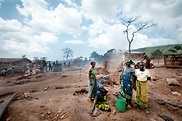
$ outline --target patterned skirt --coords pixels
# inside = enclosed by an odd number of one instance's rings
[[[120,77],[121,81],[120,90],[119,91],[121,95],[127,99],[131,100],[132,98],[132,83],[131,76],[129,75],[123,75]]]
[[[148,107],[148,90],[147,81],[138,81],[137,79],[136,84],[136,98],[135,103],[140,106],[144,107]]]
[[[92,85],[91,86],[89,82],[88,85],[88,96],[89,98],[94,97],[95,97],[95,95],[97,91],[97,81],[95,79],[91,79],[91,81]]]

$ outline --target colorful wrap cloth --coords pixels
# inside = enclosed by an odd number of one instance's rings
[[[95,95],[97,91],[97,86],[96,73],[97,73],[95,69],[90,69],[89,73],[90,77],[90,79],[88,85],[88,96],[89,98],[94,97],[95,97]],[[91,86],[90,84],[91,82]]]
[[[119,92],[121,95],[127,99],[132,99],[132,84],[131,75],[121,75],[120,79],[121,77],[121,82]]]
[[[110,106],[106,103],[107,99],[107,98],[106,94],[103,98],[103,101],[100,102],[100,101],[97,102],[96,107],[101,110],[108,111],[110,111]]]
[[[135,103],[140,106],[144,107],[148,107],[148,90],[147,81],[141,81],[137,80],[136,83],[136,98]]]
[[[97,98],[97,102],[96,107],[102,110],[109,111],[111,110],[109,106],[106,101],[107,101],[107,93],[102,92],[102,94],[100,90],[102,88],[104,88],[102,84],[98,84],[97,86],[97,90],[96,94]]]

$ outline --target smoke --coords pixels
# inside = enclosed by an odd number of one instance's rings
[[[109,57],[108,62],[108,71],[112,73],[121,68],[122,64],[122,63],[124,60],[124,54],[123,53],[117,54],[118,53],[114,54],[113,54]]]

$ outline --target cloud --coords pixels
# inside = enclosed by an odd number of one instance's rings
[[[1,52],[17,54],[23,54],[44,53],[48,52],[49,50],[48,44],[58,42],[58,37],[53,34],[54,33],[43,32],[36,34],[34,33],[32,29],[27,26],[23,25],[19,22],[16,20],[3,20],[1,17],[0,19],[0,30],[1,38],[0,36],[1,41],[1,45],[0,48]]]
[[[0,0],[0,9],[1,7],[2,2],[4,2],[4,0]]]
[[[46,1],[42,0],[32,1],[26,0],[22,0],[23,4],[23,5],[22,9],[19,5],[17,5],[17,9],[22,16],[23,14],[26,18],[24,22],[32,28],[36,32],[52,32],[58,35],[62,33],[65,34],[65,33],[68,34],[72,35],[77,34],[81,31],[81,29],[80,25],[82,21],[81,18],[82,16],[77,9],[69,7],[65,7],[61,2],[55,9],[51,9],[50,11],[49,5]]]
[[[95,37],[99,34],[103,33],[107,31],[107,28],[111,25],[109,25],[102,20],[104,19],[99,18],[98,19],[94,19],[96,20],[91,24],[90,24],[88,28],[89,32],[89,36],[91,37]]]
[[[32,38],[32,40],[38,42],[39,40],[40,44],[42,42],[47,43],[51,43],[58,42],[58,37],[56,36],[52,33],[43,32],[39,35],[34,35]]]
[[[71,44],[82,44],[86,43],[80,40],[67,40],[65,41],[64,42],[64,43]]]
[[[157,27],[162,27],[168,34],[177,32],[179,29],[175,27],[177,26],[182,26],[182,22],[181,24],[182,18],[182,1],[176,0],[170,1],[172,0],[164,0],[166,1],[160,0],[147,1],[145,0],[134,0],[130,1],[128,0],[122,7],[123,15],[127,16],[132,17],[140,16],[141,21],[149,22],[153,22],[157,24],[159,26]]]
[[[124,34],[122,34],[124,29],[124,26],[120,24],[116,24],[107,28],[107,32],[99,35],[99,36],[94,38],[90,38],[89,42],[90,46],[97,48],[101,48],[105,50],[111,49],[114,48],[121,49],[123,50],[127,48],[127,41]]]
[[[140,16],[137,22],[157,23],[157,26],[152,28],[143,30],[137,33],[132,44],[132,48],[170,44],[182,43],[182,22],[182,1],[178,0],[164,0],[153,0],[151,1],[141,0],[83,0],[78,2],[77,0],[63,0],[58,4],[51,6],[53,3],[51,4],[50,0],[21,0],[23,4],[16,5],[16,8],[21,17],[25,17],[22,20],[19,18],[9,20],[4,19],[0,17],[0,41],[1,39],[0,51],[6,53],[27,53],[31,54],[42,53],[48,53],[51,49],[51,45],[55,43],[61,43],[61,46],[72,44],[82,45],[88,47],[86,51],[92,51],[89,49],[102,50],[106,51],[109,49],[114,48],[124,50],[128,49],[128,44],[126,36],[123,32],[126,28],[125,27],[118,18],[133,18],[137,16]],[[130,30],[136,30],[136,22],[135,25],[132,25]],[[1,3],[7,1],[0,0],[0,7]],[[81,48],[72,49],[79,52],[81,52],[77,50]],[[76,53],[78,55],[80,54]]]
[[[182,1],[175,0],[173,1],[168,0],[166,1],[160,1],[156,0],[150,1],[140,0],[135,0],[131,1],[127,0],[128,1],[123,1],[121,5],[122,14],[119,14],[121,18],[134,18],[138,16],[140,17],[137,20],[134,25],[130,26],[130,31],[132,30],[136,30],[137,25],[137,22],[147,22],[148,24],[152,23],[156,23],[158,25],[155,27],[151,27],[150,29],[146,29],[141,31],[137,33],[132,44],[132,48],[136,48],[148,46],[157,46],[163,44],[163,45],[170,44],[182,43],[181,37],[182,35],[182,31],[181,26],[182,28],[182,23],[180,22],[182,19],[182,13],[180,12],[182,8],[180,6],[182,5]],[[97,48],[118,48],[118,44],[122,48],[126,49],[128,48],[128,44],[126,39],[126,35],[124,35],[122,31],[126,29],[122,27],[121,21],[116,20],[118,24],[121,28],[115,28],[117,24],[107,24],[103,19],[99,20],[97,17],[97,19],[93,19],[93,23],[89,26],[89,32],[90,36],[89,41],[90,46]],[[95,12],[97,9],[98,11],[97,6],[97,5],[93,3],[96,1],[92,0],[93,4],[84,3],[86,7],[85,7],[88,12],[94,12],[99,16],[99,13]],[[157,34],[161,36],[153,36]],[[112,40],[112,36],[116,38]],[[163,33],[159,30],[163,30]],[[131,32],[129,36],[130,38],[131,36]],[[119,43],[122,41],[121,45]],[[117,45],[114,43],[118,43]],[[95,11],[93,10],[94,9],[96,9]],[[117,13],[116,11],[115,14]],[[117,32],[120,31],[119,33]],[[155,33],[158,32],[160,33]]]
[[[78,6],[75,1],[71,0],[64,0],[64,2],[69,6],[67,7],[71,7],[79,9]]]
[[[87,14],[86,16],[93,19],[99,17],[100,17],[106,21],[111,21],[116,15],[118,11],[118,6],[121,1],[119,0],[83,0],[82,3],[82,8]]]
[[[103,49],[106,51],[113,48],[124,50],[128,50],[128,44],[129,46],[126,36],[127,35],[122,32],[127,29],[126,28],[124,25],[118,24],[114,24],[114,25],[107,28],[108,31],[105,33],[99,35],[98,37],[92,38],[89,39],[89,44],[91,47]],[[159,38],[150,38],[146,35],[141,33],[137,33],[134,37],[134,39],[131,45],[131,49],[133,49],[145,47],[158,46],[162,44],[162,45],[171,44],[177,44],[177,42],[175,42],[171,39]],[[131,30],[136,30],[136,27],[135,29],[133,25]],[[131,37],[129,34],[130,39],[131,41]]]
[[[55,43],[61,40],[57,37],[61,34],[69,34],[75,37],[79,36],[80,34],[81,29],[80,25],[82,16],[77,9],[73,8],[67,8],[61,3],[54,9],[50,9],[48,3],[44,0],[31,1],[27,0],[21,0],[22,2],[22,6],[18,5],[16,7],[19,13],[25,17],[23,23],[22,23],[15,19],[9,20],[5,20],[1,18],[0,19],[0,25],[1,43],[1,51],[8,53],[24,54],[26,53],[30,54],[41,53],[46,53],[51,50],[49,48],[50,43]]]

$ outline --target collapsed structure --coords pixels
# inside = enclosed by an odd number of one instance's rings
[[[169,55],[164,55],[164,66],[167,67],[173,67],[182,68],[182,54],[167,54]]]
[[[13,73],[24,73],[26,70],[27,63],[28,64],[32,63],[30,62],[32,61],[26,58],[0,58],[0,70],[7,69],[8,70],[9,69],[13,69]]]

